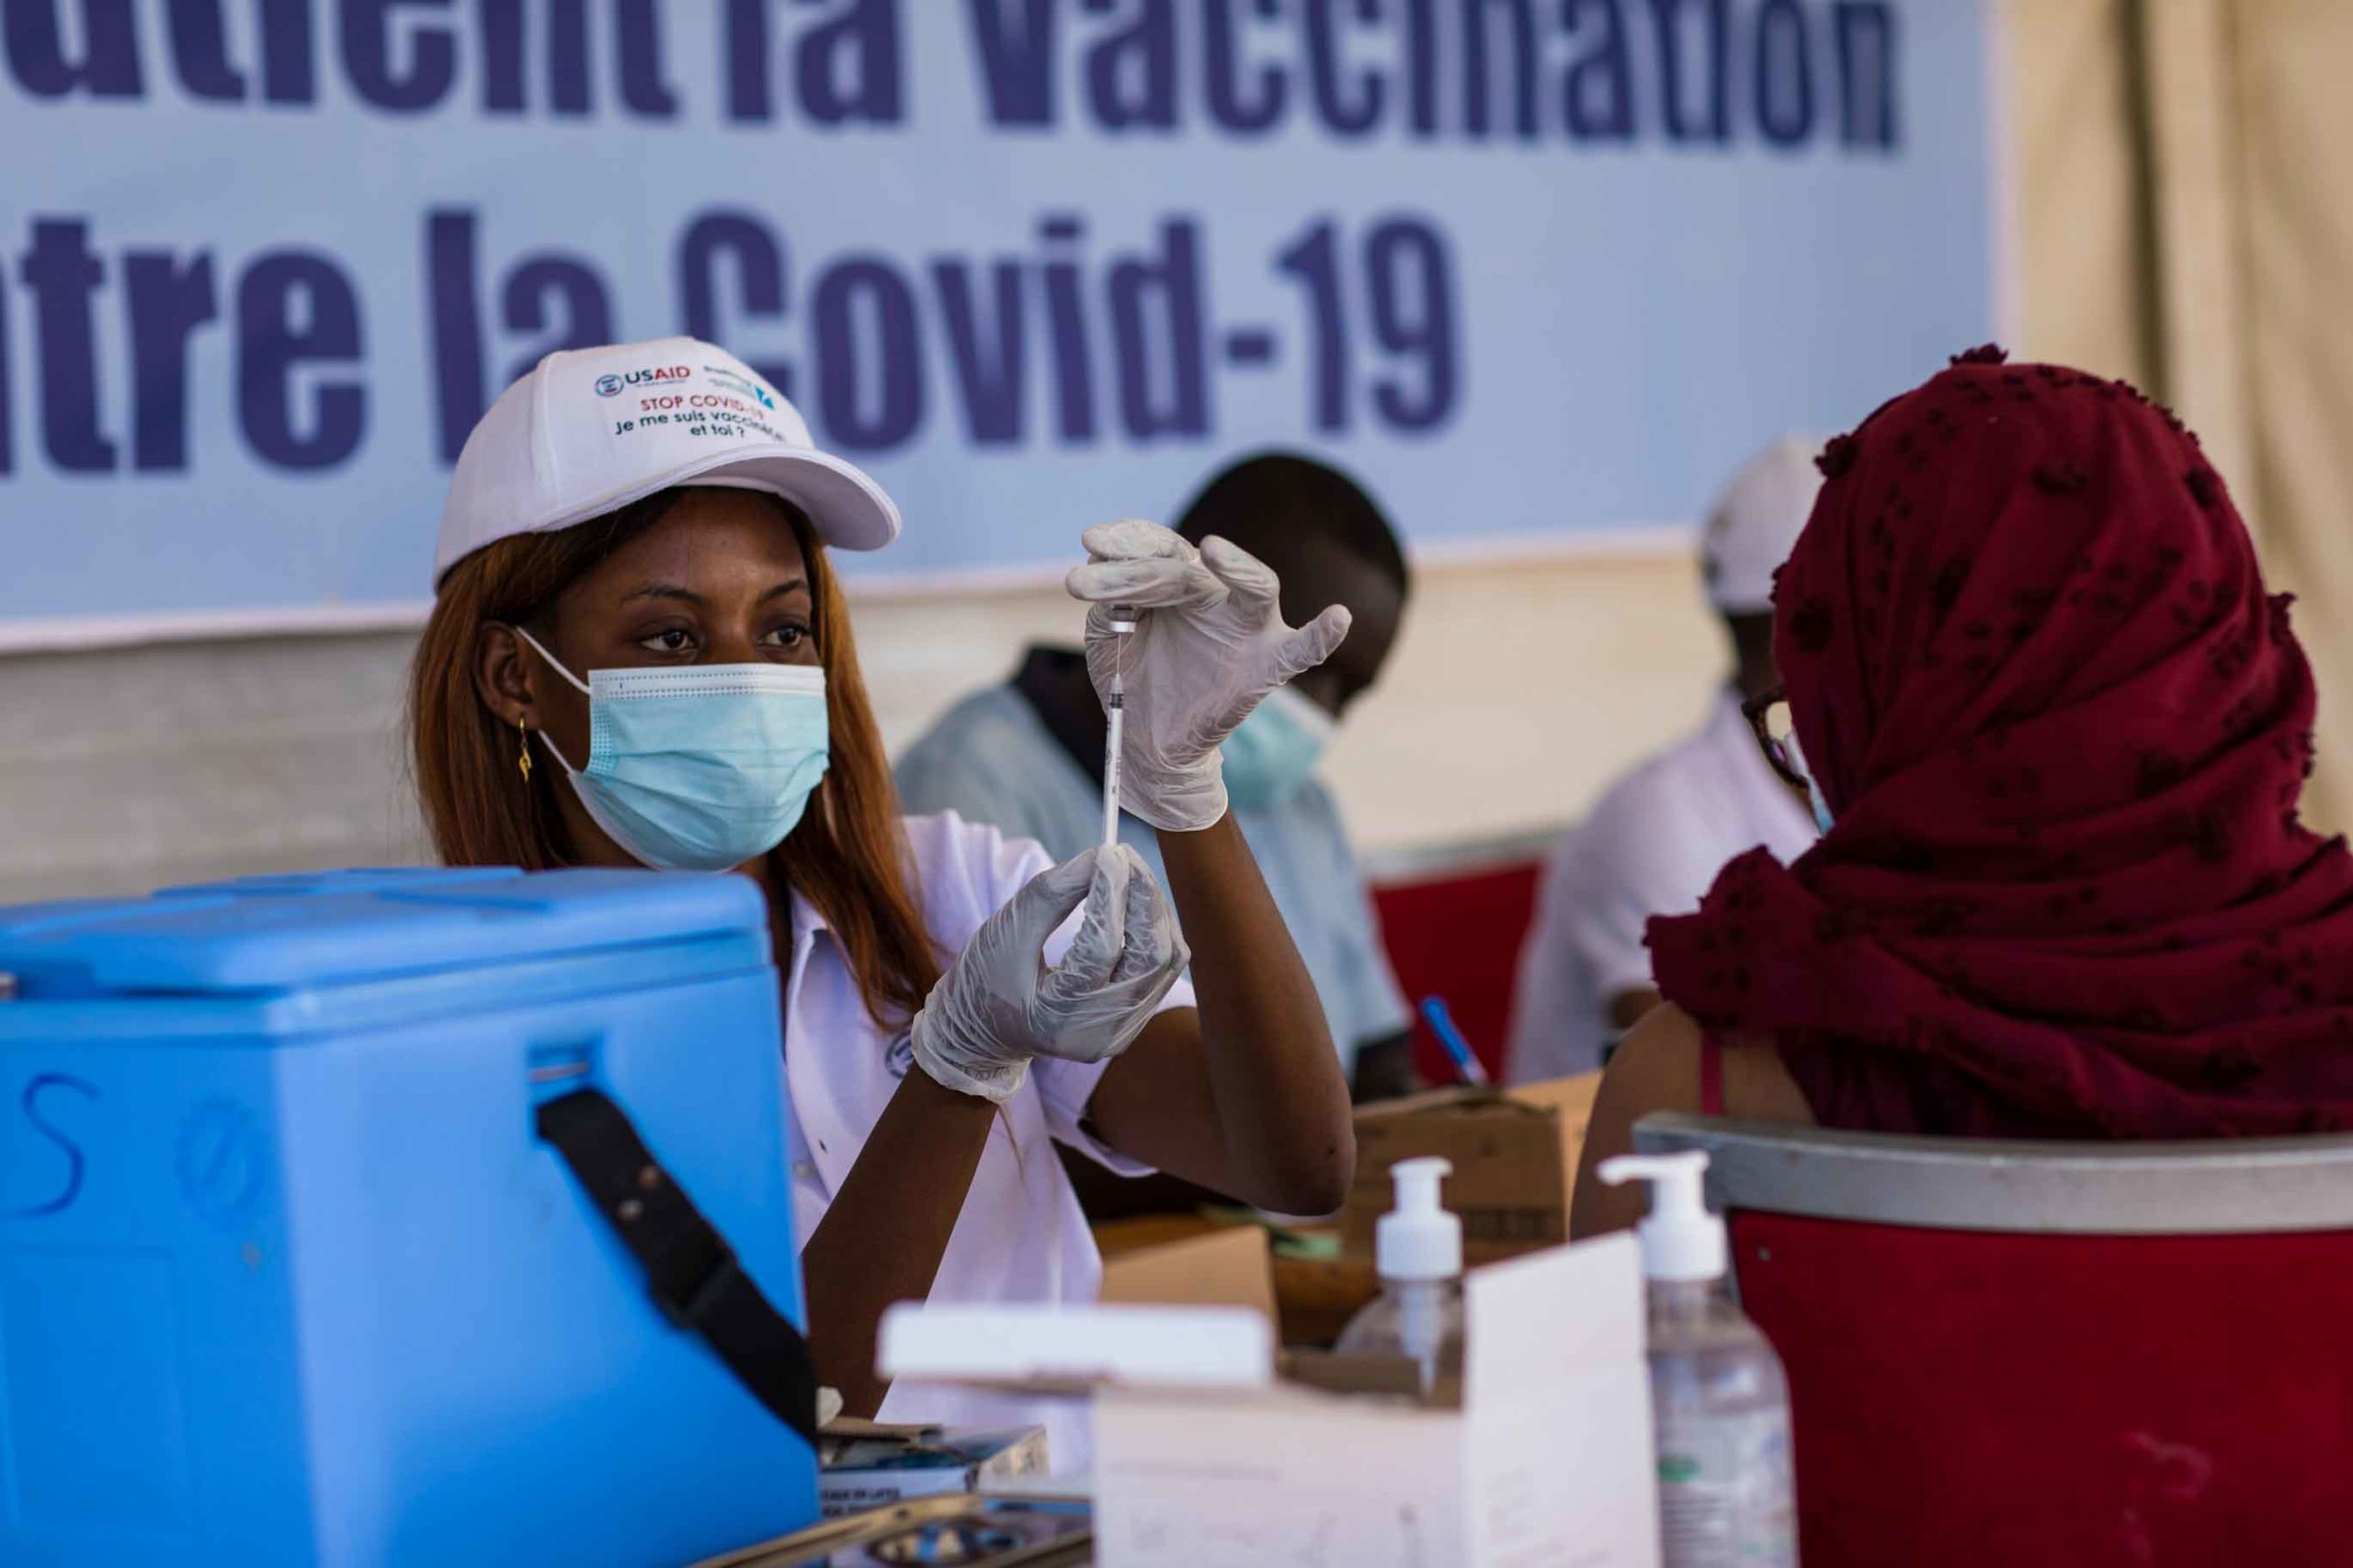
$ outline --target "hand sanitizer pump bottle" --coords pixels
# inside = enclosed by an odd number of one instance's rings
[[[1649,1180],[1653,1209],[1637,1230],[1647,1284],[1649,1358],[1653,1387],[1664,1568],[1794,1568],[1798,1559],[1789,1405],[1783,1368],[1769,1343],[1740,1310],[1730,1289],[1724,1221],[1706,1209],[1701,1186],[1709,1156],[1697,1150],[1660,1155],[1622,1155],[1604,1162],[1597,1172],[1604,1181]]]
[[[1439,1204],[1439,1181],[1452,1172],[1450,1163],[1440,1157],[1402,1159],[1391,1167],[1395,1206],[1376,1223],[1376,1263],[1383,1293],[1351,1319],[1336,1347],[1340,1354],[1403,1356],[1417,1363],[1422,1392],[1427,1394],[1439,1379],[1461,1376],[1463,1320],[1461,1295],[1462,1250],[1461,1220]]]

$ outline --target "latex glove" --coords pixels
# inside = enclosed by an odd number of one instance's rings
[[[914,1058],[933,1078],[949,1088],[1003,1104],[1020,1089],[1035,1055],[1091,1063],[1116,1056],[1132,1042],[1191,960],[1164,892],[1131,847],[1119,846],[1108,851],[1097,847],[1036,877],[983,923],[933,990],[910,1029]],[[1061,965],[1048,969],[1043,952],[1051,937],[1083,903],[1085,914]]]
[[[1086,624],[1086,663],[1097,691],[1108,702],[1114,665],[1125,667],[1125,736],[1121,762],[1123,807],[1155,828],[1191,832],[1212,826],[1228,806],[1217,748],[1270,690],[1324,662],[1346,638],[1352,619],[1345,606],[1328,607],[1303,629],[1292,630],[1281,619],[1276,573],[1237,546],[1213,536],[1199,549],[1160,524],[1131,520],[1092,527],[1082,536],[1091,561],[1068,574],[1068,591],[1093,605]],[[1111,631],[1110,605],[1138,607],[1136,631],[1122,637]]]

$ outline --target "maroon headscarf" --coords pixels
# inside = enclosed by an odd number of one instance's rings
[[[1649,935],[1659,988],[1713,1032],[1771,1039],[1824,1125],[1965,1134],[2157,1138],[2313,1131],[2353,1125],[2353,855],[2302,826],[2295,812],[2312,755],[2314,687],[2282,598],[2268,598],[2246,528],[2191,434],[2126,385],[2050,366],[2008,367],[1984,348],[1884,407],[1823,452],[1826,486],[1778,585],[1775,647],[1804,754],[1836,822],[1820,845],[1786,869],[1759,849],[1729,864],[1696,915],[1653,921]]]

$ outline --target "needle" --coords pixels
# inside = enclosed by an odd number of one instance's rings
[[[1108,722],[1104,776],[1104,847],[1108,848],[1117,844],[1120,810],[1120,766],[1124,724],[1124,667],[1129,642],[1137,625],[1133,606],[1115,604],[1109,608],[1110,630],[1118,640],[1109,690],[1104,701]]]

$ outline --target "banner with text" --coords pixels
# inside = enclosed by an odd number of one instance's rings
[[[902,503],[908,532],[858,575],[926,574],[1067,562],[1084,524],[1121,515],[1169,517],[1215,462],[1267,445],[1316,450],[1360,474],[1418,544],[1688,522],[1733,464],[1779,430],[1839,428],[1991,331],[1987,0],[0,0],[0,644],[74,624],[268,626],[401,610],[428,597],[432,542],[450,462],[489,397],[553,347],[687,331],[732,347],[804,409],[821,443],[869,467]]]

